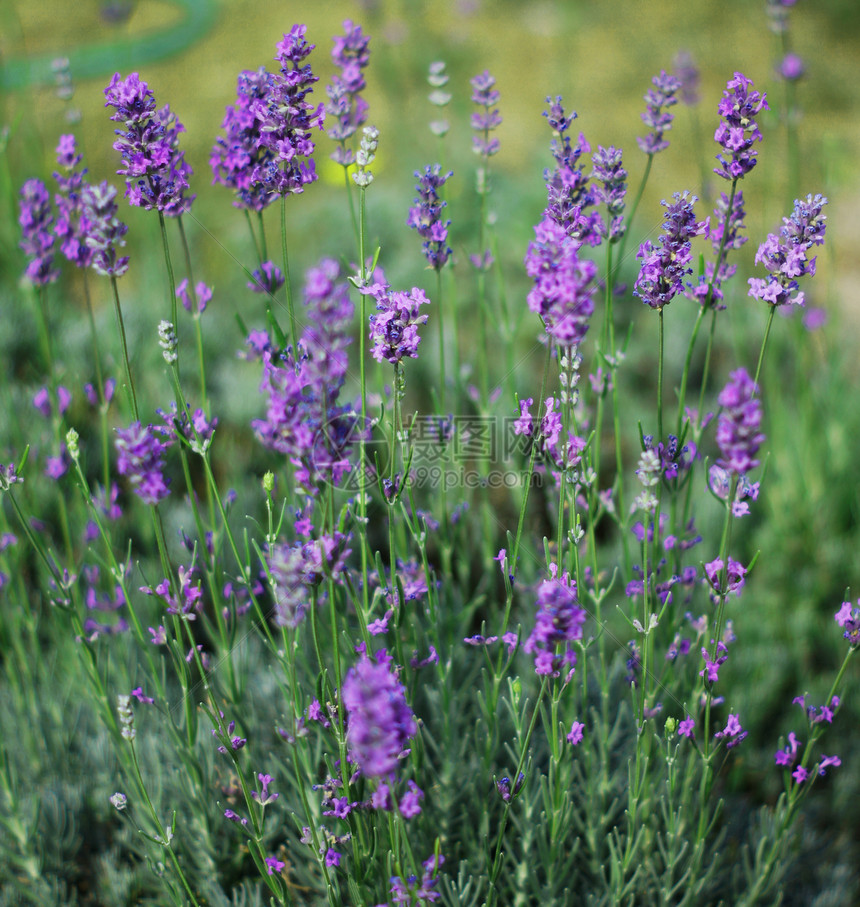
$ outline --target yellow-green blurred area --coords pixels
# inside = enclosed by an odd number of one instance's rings
[[[739,69],[768,94],[772,112],[763,118],[759,165],[743,183],[751,241],[743,254],[750,257],[765,233],[777,228],[793,197],[821,191],[830,198],[827,254],[821,256],[816,293],[839,301],[847,311],[860,311],[860,269],[853,251],[860,245],[860,65],[860,9],[854,0],[820,3],[801,0],[789,9],[786,43],[769,29],[765,0],[693,0],[687,3],[617,0],[554,2],[547,0],[390,0],[316,3],[189,0],[178,2],[82,0],[5,0],[0,7],[0,49],[6,73],[0,120],[13,127],[7,148],[14,176],[49,176],[57,137],[73,130],[82,142],[91,178],[120,181],[102,90],[114,72],[138,71],[154,91],[158,104],[169,103],[188,130],[182,141],[194,170],[195,218],[233,252],[243,225],[224,188],[212,185],[208,157],[227,105],[234,102],[238,71],[274,65],[275,44],[295,22],[307,23],[307,38],[318,46],[309,59],[320,79],[314,96],[324,102],[326,83],[335,72],[329,52],[345,18],[360,23],[372,39],[368,83],[369,120],[382,131],[373,200],[387,226],[403,228],[413,182],[412,171],[438,159],[441,151],[427,124],[439,113],[428,103],[427,69],[434,59],[447,62],[453,99],[446,113],[452,127],[443,153],[456,178],[449,187],[455,240],[458,216],[474,206],[474,158],[471,154],[469,77],[489,68],[501,93],[501,151],[492,163],[503,192],[492,197],[500,228],[521,256],[542,207],[542,170],[549,162],[550,130],[541,115],[547,95],[561,95],[591,146],[615,144],[623,148],[631,187],[636,187],[646,160],[634,142],[645,130],[640,118],[651,77],[672,65],[678,51],[688,50],[701,71],[701,101],[694,109],[678,104],[670,149],[657,157],[635,231],[637,239],[660,224],[659,200],[689,188],[710,205],[722,186],[712,174],[717,104],[727,80]],[[324,253],[344,254],[324,243],[332,219],[322,201],[342,185],[342,172],[326,160],[333,143],[320,134],[316,160],[326,183],[289,202],[297,263],[302,268]],[[791,185],[784,118],[786,85],[774,72],[787,46],[802,58],[807,71],[796,87],[800,163],[798,185]],[[61,100],[45,71],[51,57],[69,57],[75,92],[72,100]],[[225,278],[234,264],[217,243],[201,241],[196,248],[209,276]],[[30,86],[9,88],[12,76],[27,82],[26,61],[31,63]],[[81,110],[78,125],[63,122],[71,109]],[[385,206],[393,194],[402,210]]]

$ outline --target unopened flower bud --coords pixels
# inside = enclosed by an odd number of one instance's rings
[[[175,363],[177,359],[177,340],[174,325],[166,320],[161,320],[158,327],[159,345],[162,347],[164,360],[169,364]]]

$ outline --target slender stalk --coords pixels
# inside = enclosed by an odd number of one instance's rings
[[[140,417],[135,388],[130,365],[126,334],[118,290],[116,276],[111,276],[115,313],[126,375],[127,387],[131,403],[134,420],[140,422]]]
[[[281,196],[281,228],[282,250],[286,297],[290,320],[292,345],[294,350],[297,349],[298,341],[298,333],[292,292],[287,243],[286,220],[286,196]]]
[[[435,268],[436,280],[436,311],[439,328],[439,359],[440,381],[440,404],[443,416],[446,412],[446,381],[445,348],[444,311],[441,273],[441,269]]]
[[[769,309],[764,336],[762,342],[757,364],[754,380],[755,385],[758,386],[759,379],[764,358],[767,345],[776,307],[769,304]]]
[[[513,794],[505,804],[500,824],[493,862],[490,870],[488,882],[488,896],[485,902],[485,907],[492,907],[496,898],[496,883],[501,867],[502,847],[509,814],[515,798]],[[514,786],[518,783],[519,776],[527,758],[528,748],[537,720],[548,683],[548,678],[543,676],[537,700],[534,707],[530,723],[522,745],[519,759],[514,775]]]

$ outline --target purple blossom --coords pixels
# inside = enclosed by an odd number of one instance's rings
[[[325,258],[305,274],[304,301],[305,325],[299,344],[308,352],[309,360],[304,363],[304,370],[320,388],[325,387],[325,396],[331,403],[336,398],[345,379],[348,366],[347,348],[351,342],[350,329],[355,307],[350,298],[347,283],[340,278],[340,267],[334,259]]]
[[[267,398],[266,418],[252,421],[252,425],[258,438],[266,447],[288,455],[293,465],[297,467],[296,479],[308,494],[318,494],[320,482],[330,482],[337,485],[351,468],[348,456],[350,448],[359,436],[358,418],[350,407],[336,405],[346,366],[344,340],[327,344],[324,334],[315,333],[309,325],[302,343],[308,342],[310,352],[300,343],[299,351],[302,356],[297,363],[291,351],[283,354],[264,348],[262,391]]]
[[[441,899],[441,895],[436,889],[438,881],[438,870],[445,861],[444,855],[439,854],[438,858],[434,855],[423,862],[423,872],[420,880],[415,876],[411,876],[404,880],[397,876],[390,877],[390,892],[393,904],[407,907],[429,903],[435,903]]]
[[[198,408],[189,416],[190,406],[186,403],[186,410],[180,417],[177,413],[176,403],[172,401],[169,412],[162,409],[155,410],[162,419],[164,424],[160,426],[152,426],[153,430],[166,440],[167,444],[171,444],[181,436],[195,452],[204,453],[209,447],[216,426],[218,422],[217,418],[208,420],[203,410]]]
[[[314,108],[306,99],[318,77],[313,74],[310,65],[304,62],[315,46],[305,41],[306,25],[295,25],[277,46],[276,59],[280,65],[280,71],[273,77],[271,88],[263,102],[258,105],[255,114],[260,121],[259,144],[270,152],[269,158],[258,163],[253,172],[253,181],[262,183],[267,190],[281,196],[303,192],[306,185],[318,179],[312,156],[316,147],[310,135],[313,128],[323,129],[325,117],[324,104]]]
[[[567,741],[572,745],[576,746],[583,740],[585,727],[584,723],[574,721],[569,732],[566,736]]]
[[[797,279],[806,275],[814,276],[816,268],[816,257],[808,257],[810,247],[823,244],[826,226],[826,216],[821,212],[828,199],[820,195],[808,195],[805,200],[796,199],[791,217],[784,218],[779,238],[771,233],[758,249],[755,259],[756,264],[764,264],[769,273],[767,279],[749,278],[749,295],[763,300],[773,306],[791,304],[803,306],[805,301],[803,292],[799,292]]]
[[[588,321],[594,310],[592,295],[597,267],[593,261],[579,258],[580,244],[552,219],[546,217],[535,229],[535,240],[529,244],[525,260],[526,271],[535,283],[527,297],[528,307],[543,319],[546,331],[559,346],[566,347],[575,346],[582,342],[588,329]]]
[[[274,154],[261,140],[261,127],[275,77],[262,66],[257,71],[241,71],[237,81],[237,97],[235,105],[227,107],[222,125],[226,136],[217,138],[210,156],[210,163],[213,173],[213,182],[232,188],[235,194],[234,206],[261,212],[278,196],[260,180],[258,174],[265,171],[274,159]]]
[[[213,295],[211,288],[207,286],[204,282],[200,281],[195,285],[193,292],[189,295],[189,287],[187,277],[180,282],[176,289],[176,295],[185,310],[190,313],[200,315],[206,308]]]
[[[448,232],[451,220],[443,221],[441,217],[442,210],[448,203],[440,198],[439,191],[453,174],[452,172],[442,175],[440,164],[426,166],[423,173],[416,171],[414,175],[419,180],[415,188],[418,195],[409,211],[406,224],[416,230],[424,241],[422,248],[430,267],[435,270],[440,270],[448,260],[452,250],[447,246]]]
[[[271,857],[266,857],[264,861],[269,875],[272,875],[276,873],[281,873],[286,867],[286,863],[277,859],[275,856],[269,856]]]
[[[354,667],[350,669],[343,683],[342,700],[347,710],[348,720],[347,741],[352,758],[366,777],[386,777],[394,774],[401,753],[418,729],[411,710],[406,703],[405,688],[386,663],[376,664],[364,654]]]
[[[836,622],[844,629],[843,637],[848,640],[852,648],[860,644],[860,601],[859,599],[856,607],[847,601],[842,603],[840,610],[836,613],[835,618]]]
[[[747,500],[757,501],[760,488],[760,482],[751,483],[743,476],[739,476],[732,506],[732,514],[737,518],[750,514],[750,508]],[[709,470],[708,477],[709,487],[714,494],[723,501],[727,501],[731,490],[732,473],[714,464]]]
[[[555,569],[552,577],[539,585],[537,596],[537,613],[534,628],[523,646],[525,652],[534,654],[536,673],[558,676],[562,668],[574,669],[576,658],[572,643],[582,638],[586,612],[578,602],[576,584],[567,574],[558,580]]]
[[[707,684],[715,684],[718,680],[718,671],[728,658],[726,645],[721,641],[717,643],[716,655],[716,659],[712,660],[709,651],[704,647],[700,648],[702,657],[705,662],[705,667],[699,671],[699,676],[704,677]]]
[[[261,806],[265,806],[276,801],[279,797],[279,793],[269,793],[268,788],[272,781],[272,777],[268,774],[258,773],[257,777],[261,787],[261,792],[252,791],[252,798],[256,800]]]
[[[29,179],[23,185],[19,194],[19,204],[20,210],[19,221],[22,231],[21,248],[29,260],[25,273],[28,279],[36,286],[43,286],[53,282],[58,278],[60,272],[53,267],[54,246],[55,238],[52,231],[54,220],[49,193],[43,182],[37,179]]]
[[[499,102],[500,92],[495,88],[496,80],[486,69],[484,72],[474,77],[470,81],[473,91],[471,97],[472,102],[482,109],[471,114],[471,128],[480,134],[473,136],[473,149],[477,154],[487,158],[496,154],[501,146],[498,138],[490,138],[490,132],[496,129],[502,122],[502,118],[498,108],[493,107]]]
[[[765,438],[761,430],[762,411],[761,404],[756,395],[758,388],[744,368],[731,373],[729,381],[719,396],[718,401],[722,408],[718,420],[716,438],[720,451],[717,465],[738,476],[742,476],[760,464],[755,455]]]
[[[753,148],[754,143],[763,139],[755,118],[763,110],[769,110],[765,94],[750,90],[753,83],[740,72],[735,72],[733,78],[729,80],[717,109],[722,119],[715,133],[715,141],[723,148],[723,153],[717,155],[720,166],[713,171],[725,179],[733,181],[743,177],[753,169],[757,162],[757,153]]]
[[[745,211],[743,207],[743,194],[739,189],[734,196],[731,213],[727,217],[729,199],[725,193],[721,193],[716,205],[713,217],[706,222],[704,234],[711,242],[715,254],[720,256],[719,264],[715,271],[715,262],[705,262],[705,273],[700,276],[698,284],[690,288],[687,295],[705,305],[714,305],[718,308],[725,308],[721,303],[723,299],[722,286],[736,273],[736,266],[725,263],[730,250],[740,249],[749,239],[739,234],[744,228]]]
[[[514,422],[514,435],[523,435],[527,437],[531,437],[534,429],[534,420],[529,410],[533,403],[533,398],[530,397],[519,401],[520,415]]]
[[[198,614],[202,612],[203,604],[203,591],[200,581],[196,578],[197,570],[195,566],[188,566],[180,565],[177,572],[179,584],[178,592],[171,591],[171,582],[166,578],[154,588],[146,586],[139,587],[141,591],[148,595],[158,596],[166,605],[166,613],[175,615],[187,621],[195,621]]]
[[[592,156],[592,179],[594,183],[592,192],[595,203],[605,203],[607,210],[607,221],[599,220],[594,222],[603,238],[608,238],[610,243],[617,243],[623,236],[626,230],[623,216],[627,186],[627,172],[622,166],[622,152],[620,148],[599,146]]]
[[[645,137],[637,137],[637,144],[644,153],[651,155],[658,153],[669,147],[669,142],[663,135],[670,129],[675,116],[666,111],[678,102],[676,94],[681,87],[681,80],[663,70],[659,75],[652,78],[652,87],[645,93],[646,111],[641,116],[643,121],[652,131]]]
[[[142,207],[148,210],[156,209],[168,216],[178,216],[189,210],[195,196],[185,197],[192,171],[179,147],[179,135],[186,130],[167,105],[157,111],[154,95],[146,83],[140,80],[137,73],[133,73],[123,80],[117,72],[105,90],[106,107],[113,107],[115,111],[109,119],[123,124],[123,129],[116,130],[117,140],[112,147],[123,155],[123,167],[116,172],[126,177],[126,197],[131,205]]]
[[[275,294],[280,287],[284,285],[285,281],[283,272],[271,261],[264,261],[257,270],[256,268],[252,273],[253,282],[247,283],[247,287],[255,292],[267,294],[271,296]]]
[[[584,211],[595,204],[596,196],[588,187],[588,178],[579,162],[581,155],[592,149],[581,133],[576,144],[572,143],[568,131],[577,114],[565,115],[561,96],[554,99],[547,97],[546,101],[549,106],[544,115],[556,135],[551,144],[551,152],[555,162],[555,168],[544,170],[548,201],[542,218],[551,220],[563,228],[565,233],[576,241],[578,246],[585,244],[596,246],[600,243],[602,222],[596,211],[587,216]]]
[[[104,181],[96,185],[86,185],[82,192],[82,204],[83,214],[89,225],[86,243],[93,253],[91,263],[94,270],[102,276],[119,277],[127,273],[129,256],[118,256],[118,250],[124,246],[128,227],[118,219],[118,207],[115,200],[117,191],[115,187]]]
[[[695,721],[692,717],[688,716],[678,724],[678,734],[683,737],[692,738],[695,730]]]
[[[399,805],[399,810],[402,816],[406,819],[413,818],[421,813],[421,808],[420,802],[424,799],[424,794],[417,785],[411,780],[407,782],[408,786],[408,790],[401,799]]]
[[[369,37],[363,34],[361,27],[346,19],[343,24],[345,35],[335,36],[331,59],[341,71],[339,75],[335,75],[326,89],[329,99],[326,108],[327,117],[335,123],[326,131],[330,138],[340,143],[340,147],[331,155],[332,159],[345,167],[355,162],[355,154],[351,149],[347,149],[344,144],[366,122],[368,105],[360,93],[365,89],[366,83],[362,72],[370,62]]]
[[[333,536],[325,536],[300,544],[273,544],[269,549],[266,560],[268,577],[271,585],[275,611],[274,621],[276,625],[293,629],[300,624],[311,601],[311,590],[329,576],[337,579],[343,570],[345,560],[350,552],[346,547],[346,537],[336,532]]]
[[[674,203],[661,202],[667,210],[663,222],[664,231],[655,247],[649,240],[640,246],[637,257],[643,261],[633,293],[652,308],[661,309],[685,288],[684,279],[692,273],[691,260],[691,239],[705,230],[705,222],[696,222],[693,206],[697,198],[686,192],[674,193]]]
[[[734,594],[739,596],[745,583],[746,568],[729,556],[728,565],[725,571],[725,589],[721,586],[724,564],[722,559],[718,558],[704,565],[707,580],[716,596]]]
[[[53,411],[53,407],[48,388],[44,386],[33,397],[33,406],[46,418],[50,418]],[[61,418],[67,410],[71,402],[71,394],[65,386],[59,385],[56,391],[56,413]]]
[[[117,439],[115,443],[119,456],[117,466],[120,475],[128,476],[133,489],[145,504],[156,504],[169,494],[168,484],[163,475],[163,455],[168,445],[159,440],[152,426],[143,427],[140,422],[135,422],[127,429],[117,429]]]
[[[794,732],[790,732],[787,746],[783,749],[776,752],[775,759],[776,765],[788,768],[792,767],[796,761],[799,747],[803,745],[798,741]]]
[[[837,756],[827,756],[823,755],[817,766],[817,771],[820,776],[825,776],[825,770],[830,767],[837,767],[841,766],[841,759]]]
[[[237,734],[234,734],[235,726],[235,721],[230,721],[223,734],[220,727],[213,728],[211,732],[215,737],[229,743],[230,747],[234,752],[244,748],[247,742],[247,738],[244,738]],[[223,743],[216,748],[220,754],[225,755],[229,752]],[[223,719],[223,712],[219,712],[222,719]]]
[[[374,298],[377,304],[377,313],[369,315],[370,329],[370,338],[374,344],[372,353],[377,362],[387,361],[396,365],[406,356],[417,358],[417,349],[421,339],[418,333],[418,326],[426,323],[428,316],[419,312],[419,305],[430,303],[428,299],[421,289],[414,287],[410,293],[391,291],[387,284],[377,283],[371,286],[362,288],[361,292]]]
[[[87,169],[78,169],[83,157],[77,152],[74,134],[61,135],[56,151],[58,166],[65,170],[64,174],[55,171],[54,176],[60,191],[54,196],[58,214],[54,229],[55,234],[60,242],[60,248],[65,258],[78,267],[86,267],[90,265],[93,252],[86,242],[89,230],[89,224],[84,214],[82,192]]]
[[[802,78],[805,73],[805,65],[801,57],[794,53],[788,53],[783,58],[777,68],[777,74],[786,81],[791,82],[797,81]]]
[[[680,99],[686,106],[695,106],[699,101],[699,89],[701,74],[690,52],[686,50],[680,50],[674,58],[674,74],[680,83]]]
[[[720,739],[725,740],[727,750],[739,745],[749,733],[742,728],[737,714],[730,714],[726,726],[723,730],[719,731],[714,734],[715,739]]]

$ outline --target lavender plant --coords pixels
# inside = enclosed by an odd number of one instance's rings
[[[569,136],[574,118],[557,95],[544,114],[553,133],[543,183],[532,173],[539,220],[495,322],[484,317],[475,360],[481,386],[470,393],[461,380],[460,351],[475,348],[453,313],[457,297],[490,314],[489,160],[499,152],[500,95],[488,71],[471,80],[479,233],[471,270],[452,253],[459,218],[442,219],[458,177],[436,163],[416,172],[417,194],[404,225],[417,231],[436,288],[395,289],[385,276],[407,269],[370,245],[371,221],[383,217],[372,166],[380,143],[363,74],[372,61],[363,28],[349,20],[335,43],[328,105],[314,106],[306,26],[295,25],[277,46],[278,72],[245,70],[211,154],[213,175],[248,217],[248,289],[266,296],[264,309],[242,302],[232,362],[209,361],[201,327],[225,299],[195,277],[181,217],[193,202],[191,170],[177,144],[183,127],[136,73],[107,86],[129,204],[159,211],[171,320],[151,306],[148,342],[130,348],[116,282],[137,263],[121,253],[128,235],[110,182],[88,183],[73,135],[60,137],[56,200],[37,176],[25,180],[20,197],[24,274],[34,293],[43,353],[32,403],[44,421],[3,439],[0,580],[10,612],[0,623],[7,678],[24,710],[15,722],[44,721],[45,704],[27,694],[44,621],[60,642],[58,658],[87,737],[110,755],[85,791],[107,845],[94,871],[103,902],[328,904],[338,905],[662,904],[775,903],[797,871],[792,849],[812,785],[828,786],[851,753],[834,753],[852,656],[860,643],[860,604],[833,605],[847,647],[824,698],[792,690],[805,719],[785,735],[749,722],[736,619],[755,606],[757,525],[772,480],[764,471],[774,394],[764,366],[776,308],[807,302],[797,279],[815,277],[814,247],[826,242],[825,197],[809,194],[759,247],[748,296],[767,305],[757,357],[724,342],[738,264],[727,261],[746,242],[741,179],[755,178],[766,98],[743,73],[734,73],[713,116],[719,176],[729,183],[711,218],[700,221],[692,191],[674,188],[656,239],[642,239],[631,289],[622,282],[623,250],[656,154],[669,154],[670,107],[696,83],[660,72],[647,93],[641,183],[629,207],[622,149]],[[302,307],[292,304],[285,199],[317,181],[315,131],[326,116],[356,241],[351,248],[322,248],[306,268]],[[0,764],[2,883],[37,900],[69,895],[34,838],[40,818],[22,791],[21,761],[4,739]],[[58,267],[57,247],[71,264],[110,278],[121,355],[93,328],[94,354],[86,364],[65,361],[49,318],[52,285],[74,286]],[[778,798],[745,792],[751,734],[764,735]],[[507,369],[514,355],[494,356],[490,344],[512,343],[521,320],[520,342],[541,349],[542,373]],[[658,338],[647,375],[630,374],[621,337],[636,331],[652,343],[656,310]],[[268,258],[264,210],[280,198],[283,271]],[[217,387],[221,373],[259,388],[225,412]],[[194,320],[197,380],[188,380],[182,317]],[[185,273],[177,286],[165,216],[175,217]],[[651,398],[630,421],[624,402],[641,384]],[[427,329],[438,323],[439,365],[432,380]],[[290,329],[280,330],[275,295],[285,283]],[[127,393],[116,397],[109,371],[121,357]],[[447,381],[446,335],[455,334],[455,380]],[[73,758],[87,768],[96,756],[76,740]],[[431,85],[447,86],[443,64],[432,64]],[[696,341],[707,314],[711,331],[703,354]],[[442,270],[453,273],[459,293],[443,292]],[[687,341],[680,367],[663,352]],[[668,415],[668,383],[678,387],[676,412]],[[86,384],[87,410],[67,386]],[[43,493],[36,459],[53,482]]]

